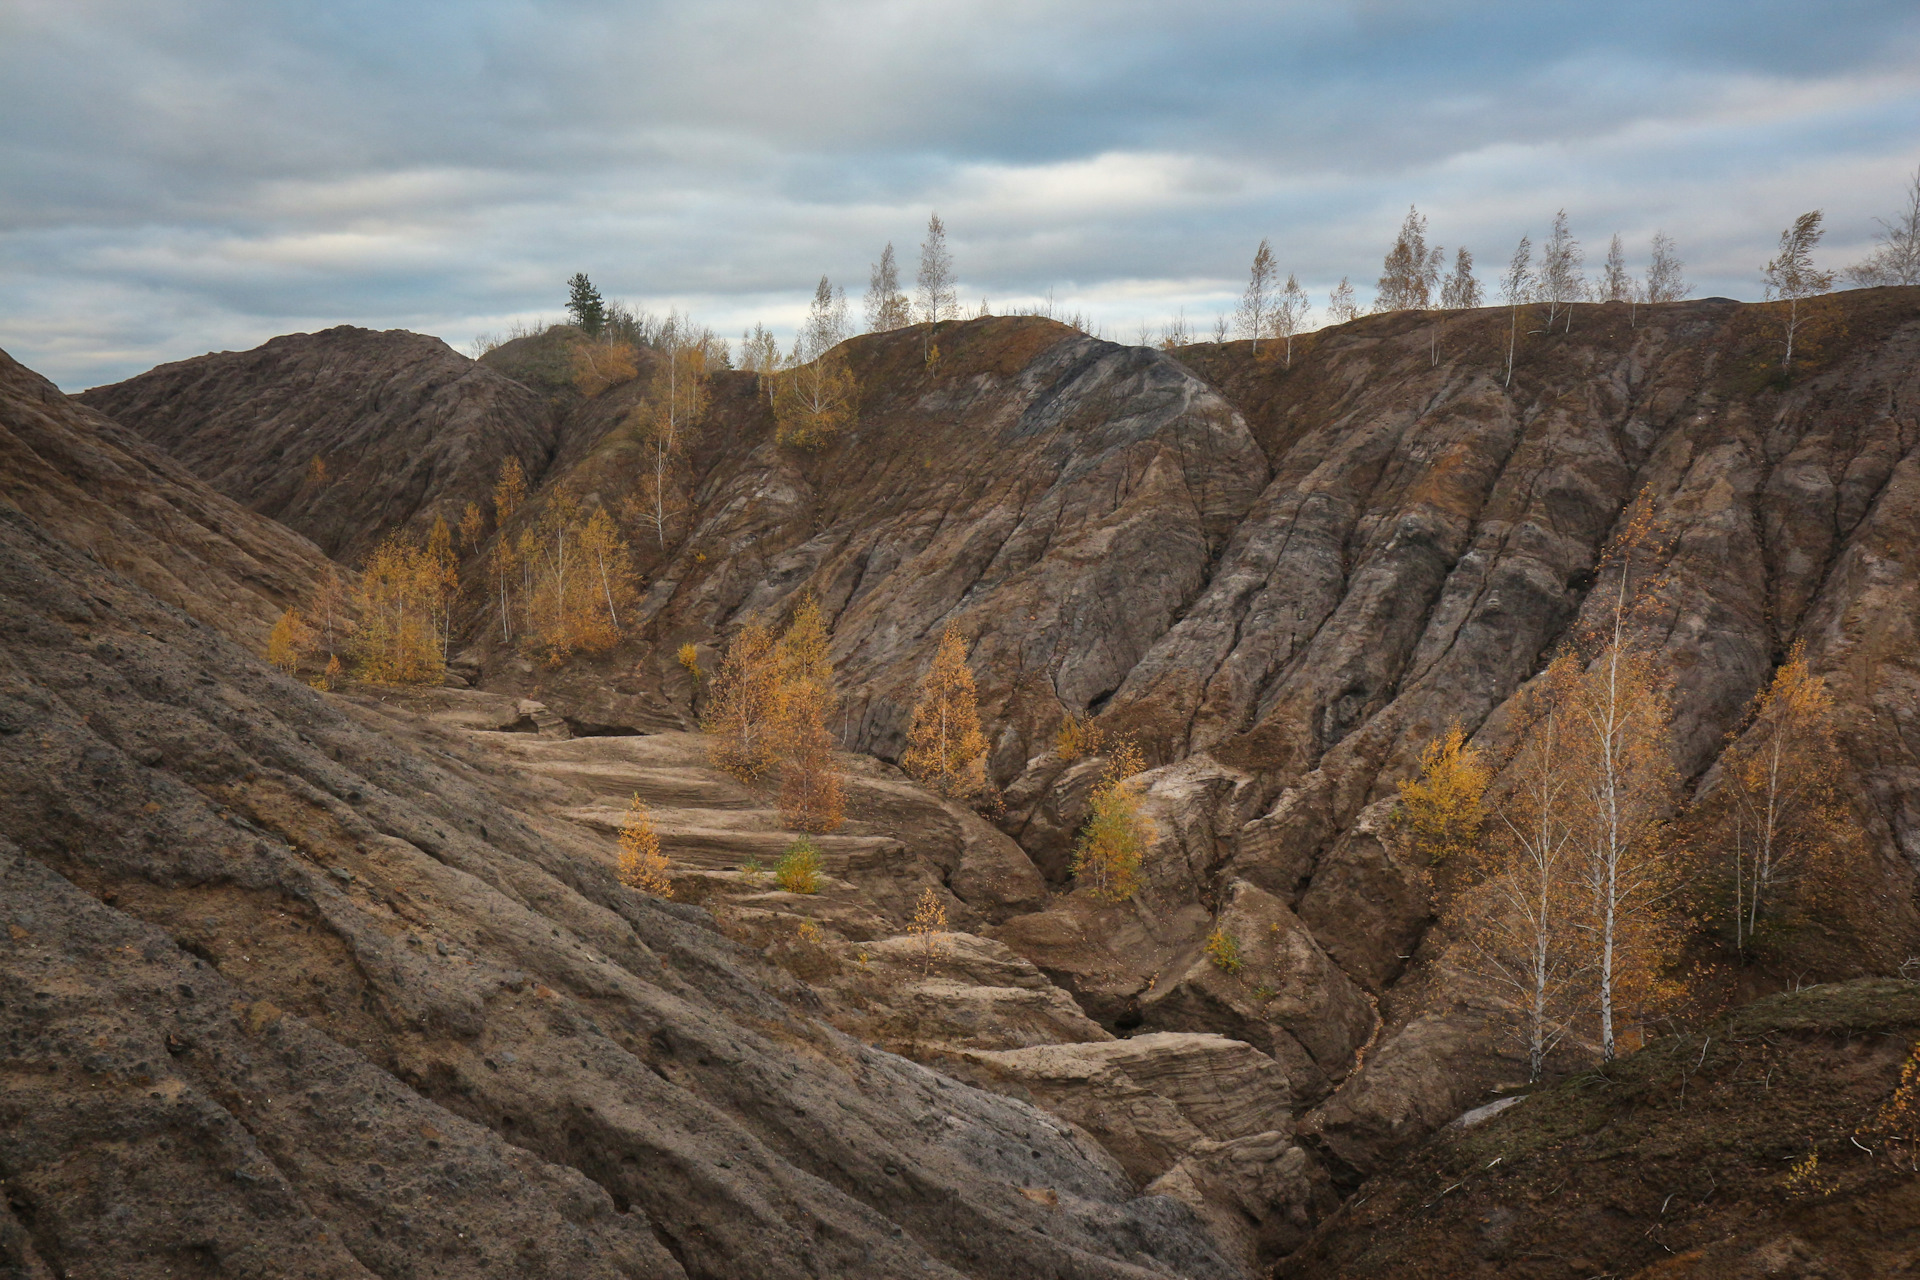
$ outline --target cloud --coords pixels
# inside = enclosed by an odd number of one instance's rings
[[[1157,0],[988,0],[934,7],[912,0],[711,0],[698,6],[601,0],[334,0],[0,0],[0,344],[71,388],[125,376],[158,361],[338,322],[419,328],[457,341],[514,319],[558,313],[566,275],[584,268],[606,292],[658,310],[680,306],[729,334],[760,320],[791,325],[822,271],[855,293],[888,240],[909,266],[931,207],[947,220],[966,298],[1017,306],[1049,295],[1125,337],[1182,309],[1199,329],[1230,304],[1261,237],[1319,298],[1344,274],[1365,287],[1409,202],[1429,213],[1433,238],[1493,262],[1564,206],[1597,256],[1616,229],[1637,255],[1656,228],[1676,234],[1701,292],[1749,296],[1781,225],[1807,207],[1827,208],[1835,263],[1859,256],[1920,154],[1920,16],[1910,4],[1640,3],[1372,0],[1169,6]]]

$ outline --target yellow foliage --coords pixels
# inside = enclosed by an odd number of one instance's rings
[[[922,682],[920,695],[908,733],[908,747],[900,762],[907,773],[929,787],[953,798],[966,798],[983,794],[988,788],[985,764],[988,742],[980,727],[974,678],[966,660],[966,647],[956,628],[946,628],[933,663]]]
[[[458,529],[460,544],[463,549],[470,552],[480,544],[484,536],[484,517],[477,502],[469,501],[466,506]]]
[[[1480,752],[1466,743],[1462,727],[1456,722],[1422,750],[1419,776],[1399,783],[1398,822],[1408,831],[1416,848],[1435,864],[1475,852],[1485,820],[1483,800],[1491,775]]]
[[[810,895],[818,892],[821,879],[821,861],[819,849],[809,840],[802,838],[789,846],[775,865],[774,878],[781,889],[789,893]]]
[[[435,619],[435,604],[444,590],[444,578],[425,550],[395,531],[371,553],[357,587],[351,643],[362,679],[379,684],[439,684],[444,672],[444,657]]]
[[[1063,760],[1071,761],[1097,754],[1104,744],[1105,732],[1090,715],[1078,714],[1069,714],[1060,725],[1056,738],[1056,751]]]
[[[776,422],[776,438],[780,443],[808,449],[820,448],[853,426],[857,416],[858,384],[844,355],[831,350],[806,363],[787,368],[774,377],[771,401]]]
[[[696,688],[704,677],[699,665],[697,648],[692,642],[682,643],[677,652],[677,662],[690,674]]]
[[[804,597],[790,625],[774,649],[778,680],[775,708],[776,745],[781,759],[782,785],[779,804],[783,820],[807,832],[824,833],[837,829],[844,820],[844,792],[832,758],[833,742],[826,724],[834,706],[833,674],[824,619],[811,592]]]
[[[1837,1188],[1837,1183],[1820,1174],[1818,1151],[1810,1145],[1808,1154],[1792,1166],[1784,1180],[1784,1186],[1790,1197],[1797,1198],[1831,1195]]]
[[[549,500],[537,519],[520,532],[511,558],[521,571],[522,646],[543,653],[550,664],[558,664],[576,652],[600,652],[612,647],[622,639],[621,617],[637,596],[629,548],[604,506],[583,517],[575,501],[561,493]]]
[[[766,627],[751,623],[743,626],[728,649],[711,684],[703,729],[715,738],[709,752],[715,765],[745,782],[762,776],[777,759],[774,724],[780,682],[772,635]]]
[[[330,654],[326,667],[322,676],[314,682],[314,687],[324,692],[338,687],[344,681],[344,669],[337,654]]]
[[[1131,780],[1144,768],[1144,761],[1136,745],[1124,740],[1113,754],[1102,779],[1090,796],[1090,815],[1079,836],[1071,872],[1098,899],[1113,903],[1126,901],[1142,888],[1141,870],[1146,850],[1154,837],[1153,823],[1145,814],[1138,784]]]
[[[928,886],[917,901],[915,911],[908,928],[909,935],[919,939],[923,948],[924,964],[928,969],[939,952],[939,935],[948,929],[948,917],[945,907],[932,888]]]
[[[1899,1086],[1870,1122],[1859,1129],[1862,1134],[1879,1136],[1886,1139],[1897,1161],[1899,1151],[1904,1147],[1908,1169],[1920,1173],[1920,1043],[1915,1043],[1903,1065]]]
[[[1210,932],[1204,947],[1205,953],[1210,961],[1224,973],[1235,974],[1243,967],[1243,959],[1239,940],[1235,934],[1217,926]]]
[[[635,793],[631,801],[621,830],[618,872],[620,880],[628,886],[664,898],[672,898],[668,859],[664,854],[648,808]]]
[[[637,376],[636,349],[629,344],[582,341],[574,344],[569,353],[569,368],[574,385],[584,396],[594,396],[611,387],[631,380]]]
[[[290,675],[313,649],[314,633],[295,608],[288,607],[276,622],[270,633],[266,651],[267,661]]]
[[[812,920],[802,920],[797,927],[797,936],[801,941],[810,945],[818,946],[824,944],[824,934],[817,923]]]

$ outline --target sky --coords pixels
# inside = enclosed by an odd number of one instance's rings
[[[1409,204],[1428,217],[1430,242],[1471,248],[1490,282],[1523,232],[1538,239],[1563,207],[1595,270],[1613,233],[1639,266],[1657,229],[1674,236],[1696,296],[1754,298],[1781,229],[1807,208],[1826,211],[1822,266],[1862,258],[1920,162],[1920,6],[1911,1],[1585,0],[1170,3],[1165,0],[705,0],[687,4],[553,0],[0,0],[0,347],[71,391],[120,379],[162,362],[343,323],[431,332],[456,346],[561,316],[568,275],[585,270],[605,295],[657,313],[677,308],[729,338],[756,322],[790,335],[822,274],[845,288],[857,316],[871,265],[890,241],[910,282],[930,211],[944,220],[965,306],[1003,313],[1049,303],[1123,342],[1156,335],[1178,314],[1199,334],[1234,306],[1261,238],[1316,303],[1345,275],[1365,302]]]

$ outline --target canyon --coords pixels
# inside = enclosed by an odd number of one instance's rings
[[[71,397],[0,357],[5,685],[0,686],[7,950],[0,1255],[23,1274],[1236,1276],[1567,1273],[1567,1257],[1620,1274],[1661,1263],[1639,1223],[1650,1207],[1609,1188],[1610,1214],[1563,1257],[1520,1246],[1550,1216],[1567,1134],[1611,1119],[1580,1111],[1573,1085],[1589,1065],[1570,1043],[1556,1093],[1523,1091],[1524,1065],[1486,990],[1446,965],[1436,932],[1433,870],[1413,857],[1393,818],[1398,785],[1451,723],[1494,754],[1512,741],[1515,700],[1563,645],[1608,609],[1609,546],[1634,508],[1661,529],[1653,653],[1672,676],[1675,771],[1709,778],[1744,710],[1796,642],[1840,706],[1866,922],[1809,941],[1795,959],[1820,1016],[1764,1001],[1737,1035],[1799,1037],[1802,1089],[1850,1071],[1864,1107],[1895,1083],[1918,1015],[1894,972],[1920,948],[1915,569],[1920,290],[1855,290],[1782,378],[1768,310],[1722,300],[1576,307],[1566,332],[1524,335],[1509,378],[1506,347],[1517,317],[1489,310],[1375,315],[1294,342],[1127,348],[1037,317],[992,317],[862,336],[842,348],[863,392],[855,425],[820,449],[784,447],[754,374],[722,372],[685,463],[685,508],[670,527],[629,529],[642,586],[638,615],[619,646],[555,665],[507,645],[489,622],[477,548],[462,566],[470,594],[447,687],[318,692],[254,655],[281,610],[389,535],[483,504],[501,464],[516,459],[533,482],[521,522],[555,504],[615,505],[633,492],[643,446],[630,413],[662,374],[643,349],[635,378],[584,395],[566,377],[567,330],[520,339],[470,362],[433,338],[342,328],[214,354]],[[818,838],[825,882],[791,893],[764,872],[792,837],[767,783],[741,783],[710,764],[699,725],[704,693],[679,656],[710,672],[745,621],[778,622],[811,592],[831,626],[848,823]],[[1143,889],[1119,905],[1078,888],[1069,872],[1100,752],[1068,758],[1058,740],[1067,716],[1138,743],[1154,835]],[[969,644],[998,802],[979,811],[918,786],[897,767],[918,683],[948,627]],[[673,869],[672,901],[621,885],[614,840],[630,797],[652,806]],[[1660,1224],[1680,1250],[1739,1236],[1741,1259],[1786,1238],[1692,1195]],[[1533,1162],[1511,1194],[1483,1187],[1430,1213],[1434,1192],[1480,1155]],[[1836,1226],[1795,1228],[1805,1266],[1836,1266]],[[1908,1189],[1872,1190],[1889,1221],[1914,1222]],[[930,891],[946,929],[909,933],[915,901]],[[1660,1274],[1740,1274],[1727,1251]],[[1240,939],[1232,971],[1209,961],[1216,930]],[[1740,1205],[1761,1205],[1771,1184],[1741,1181]]]

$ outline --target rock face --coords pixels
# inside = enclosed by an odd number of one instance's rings
[[[401,1274],[425,1265],[454,1276],[1225,1276],[1239,1274],[1179,1201],[1141,1193],[1105,1152],[1029,1105],[960,1084],[832,1030],[810,989],[715,930],[706,912],[633,893],[614,879],[606,839],[548,809],[559,787],[393,703],[323,695],[283,677],[141,585],[140,572],[166,584],[157,550],[114,575],[10,501],[0,505],[0,801],[0,1174],[7,1186],[0,1241],[9,1269],[28,1275]],[[263,520],[196,490],[211,521],[270,543]],[[130,452],[119,462],[132,505],[151,504],[161,482]],[[209,577],[238,562],[238,541],[202,562]],[[501,732],[564,750],[575,741]]]
[[[534,392],[455,352],[437,339],[399,331],[377,332],[343,326],[317,333],[281,336],[251,351],[215,353],[158,367],[127,381],[90,390],[79,399],[151,441],[232,499],[305,535],[341,562],[354,564],[387,533],[401,529],[423,537],[438,517],[457,528],[467,501],[486,502],[503,461],[518,457],[530,481],[539,478],[557,444],[552,412]]]

